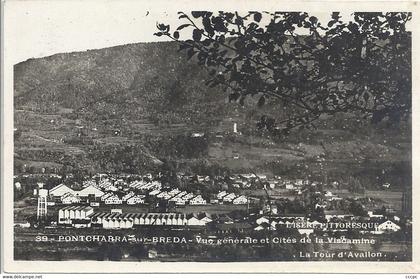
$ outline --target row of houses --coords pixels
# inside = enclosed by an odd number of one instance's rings
[[[117,192],[110,188],[111,186],[107,184],[106,185],[102,184],[101,186],[104,190],[99,189],[93,181],[87,181],[84,185],[83,189],[78,191],[72,189],[64,184],[60,184],[50,190],[49,191],[49,195],[55,200],[59,199],[64,204],[75,204],[79,203],[89,197],[92,197],[96,199],[99,199],[106,204],[121,204],[124,202],[130,205],[141,204],[145,204],[145,195],[140,195],[136,194],[132,191],[128,192],[123,195]],[[156,184],[152,184],[154,188],[157,187]]]
[[[123,214],[117,213],[96,213],[91,216],[92,225],[110,229],[127,228],[131,228],[135,226],[203,226],[212,221],[211,216],[205,213],[199,214],[166,213],[127,213]]]
[[[72,196],[84,197],[93,196],[97,198],[102,197],[105,193],[105,192],[95,186],[91,185],[89,185],[84,188],[80,190],[76,190],[72,189],[64,184],[60,184],[56,186],[49,190],[49,196],[57,198],[61,198],[66,195],[69,196],[69,194],[74,195]]]
[[[129,205],[142,204],[146,203],[145,202],[145,195],[142,195],[136,194],[132,191],[124,195],[120,195],[116,193],[110,192],[107,193],[101,197],[101,201],[105,203],[106,204],[121,204],[125,203]]]
[[[58,224],[65,225],[70,225],[74,227],[84,227],[91,226],[89,225],[91,221],[90,216],[95,213],[94,212],[93,208],[89,206],[66,206],[68,207],[61,208],[58,213]]]
[[[97,185],[97,187],[107,192],[127,191],[135,189],[142,191],[150,191],[155,189],[159,189],[162,187],[161,182],[157,181],[148,181],[140,180],[142,181],[137,180],[133,181],[129,184],[122,180],[118,180],[113,182],[111,180],[105,179],[100,181]],[[90,184],[95,184],[96,187],[96,182],[92,181],[91,180]]]
[[[268,230],[276,230],[278,225],[287,228],[293,227],[297,229],[300,234],[304,234],[308,235],[314,232],[315,229],[320,229],[334,231],[348,231],[344,222],[342,226],[337,225],[336,228],[327,228],[324,223],[314,220],[312,221],[305,217],[300,215],[298,216],[285,216],[270,218],[266,216],[262,216],[255,220],[256,226],[254,229],[255,231]],[[361,228],[359,231],[362,233],[379,234],[390,232],[395,232],[400,231],[401,227],[390,220],[383,220],[374,226],[371,222],[372,227],[367,228],[368,223],[365,223],[366,227],[365,229]],[[342,219],[346,217],[340,217],[339,219],[344,220]]]
[[[94,209],[89,206],[67,206],[59,210],[58,217],[58,224],[65,225],[70,225],[74,227],[92,227],[90,226],[102,227],[108,229],[131,228],[135,226],[203,226],[212,221],[212,217],[206,213],[193,213],[189,214],[179,213],[132,213],[110,212],[98,212],[94,213]]]
[[[182,191],[176,188],[177,189],[173,189],[170,191],[164,191],[156,190],[149,192],[149,196],[153,196],[157,198],[166,200],[170,202],[174,202],[177,205],[183,205],[187,204],[194,205],[203,205],[207,204],[207,201],[200,195],[194,195],[193,193],[189,193],[185,191]]]
[[[146,191],[158,190],[162,188],[161,182],[157,181],[153,181],[149,182],[145,181],[140,181],[136,180],[132,182],[127,186],[131,189],[134,189]]]
[[[229,193],[225,191],[220,191],[216,196],[219,203],[223,203],[242,204],[246,204],[248,201],[247,197],[243,195],[239,195],[238,197],[235,193]]]

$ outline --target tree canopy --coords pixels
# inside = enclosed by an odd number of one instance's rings
[[[268,102],[278,102],[288,109],[286,119],[276,119],[275,124],[271,123],[265,127],[273,132],[288,133],[293,127],[308,127],[323,114],[333,115],[339,112],[349,112],[371,119],[374,124],[384,120],[396,122],[409,118],[411,111],[411,33],[405,28],[411,17],[411,13],[353,13],[350,20],[344,20],[339,12],[333,12],[325,25],[317,17],[304,12],[249,12],[243,16],[235,12],[225,12],[193,11],[190,15],[179,11],[179,18],[183,23],[175,28],[165,24],[157,24],[156,36],[165,36],[180,43],[179,49],[186,52],[188,60],[196,56],[197,62],[208,70],[209,76],[206,85],[213,87],[219,85],[229,94],[229,100],[243,104],[245,99],[250,96],[258,97],[258,106],[263,106]],[[186,35],[186,40],[180,37]]]

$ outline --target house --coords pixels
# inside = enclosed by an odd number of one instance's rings
[[[213,221],[213,220],[210,214],[209,214],[205,212],[201,212],[203,213],[199,213],[198,218],[201,221],[205,223],[208,223]]]
[[[293,222],[299,221],[303,221],[307,219],[306,218],[305,214],[298,213],[292,214],[288,213],[290,214],[284,215],[282,215],[281,218],[291,220]]]
[[[236,223],[228,224],[220,223],[215,225],[215,229],[217,233],[222,234],[231,234],[237,232],[245,232],[252,229],[252,225],[248,223],[242,222],[240,223]]]
[[[315,204],[315,209],[320,208],[324,208],[324,210],[327,206],[328,205],[324,202],[319,202]]]
[[[104,195],[104,192],[96,187],[97,186],[90,185],[88,186],[87,186],[81,190],[76,193],[81,197],[87,197],[90,195],[94,195],[96,199]]]
[[[122,197],[122,201],[126,201],[130,198],[136,195],[135,194],[132,190],[131,192],[130,192],[126,194]]]
[[[118,191],[118,188],[113,185],[111,181],[107,180],[102,180],[99,184],[99,188],[103,189],[105,191],[111,191],[113,192]]]
[[[162,198],[169,197],[168,192],[167,191],[163,191],[159,193],[155,196],[158,198]]]
[[[189,204],[192,205],[205,205],[207,202],[203,199],[201,195],[197,195],[197,196],[189,200]]]
[[[186,201],[182,199],[177,199],[179,200],[175,200],[175,204],[178,205],[185,205],[186,203]]]
[[[240,176],[244,178],[245,180],[254,179],[256,178],[256,175],[252,173],[247,173],[249,174],[241,174]]]
[[[294,184],[290,183],[286,183],[285,185],[285,189],[292,190],[295,188]]]
[[[223,197],[223,201],[226,202],[232,202],[236,197],[237,196],[233,193],[231,193]]]
[[[174,189],[167,193],[171,196],[175,196],[178,195],[181,191],[180,190],[176,188],[177,189]]]
[[[219,201],[216,196],[217,195],[213,195],[210,199],[210,203],[213,204],[218,204],[219,202]]]
[[[390,186],[390,183],[384,183],[382,186],[382,187],[387,189],[390,188],[391,184]]]
[[[383,214],[376,212],[372,211],[368,211],[367,213],[370,218],[383,218],[384,216]]]
[[[255,231],[268,230],[273,230],[272,226],[268,223],[261,223],[261,224],[256,226],[254,229]]]
[[[393,222],[389,220],[387,220],[376,227],[376,231],[375,233],[379,234],[391,232],[396,232],[400,230],[402,228]]]
[[[121,179],[117,179],[114,183],[114,187],[115,186],[119,188],[122,188],[126,186],[127,186],[127,184],[124,180],[120,178]]]
[[[325,197],[332,197],[333,195],[334,194],[330,191],[326,191],[325,193]]]
[[[305,235],[308,236],[314,232],[314,229],[308,228],[299,228],[298,231],[301,235]]]
[[[179,198],[180,198],[185,195],[188,194],[186,191],[183,191],[181,192],[174,196],[174,197]]]
[[[15,227],[26,228],[30,228],[31,226],[31,224],[27,221],[25,222],[15,222],[14,225]]]
[[[75,194],[75,191],[67,186],[63,184],[60,184],[49,190],[49,195],[50,195],[54,197],[60,197],[67,193]]]
[[[75,195],[72,193],[67,193],[62,196],[61,197],[61,202],[64,204],[69,204],[80,203],[81,201],[80,197]]]
[[[136,204],[143,204],[145,203],[144,196],[142,195],[136,195],[132,196],[126,200],[126,203],[131,205]]]
[[[217,223],[221,223],[228,224],[234,223],[234,221],[229,215],[225,214],[215,214],[213,219],[217,221]]]
[[[267,176],[263,174],[257,174],[257,178],[261,180],[266,180],[267,178]]]
[[[324,211],[325,217],[327,221],[329,221],[334,218],[342,219],[347,218],[353,217],[353,215],[351,214],[347,214],[342,211],[336,210],[327,210],[329,211]]]
[[[95,181],[91,180],[86,180],[88,181],[84,181],[82,184],[82,188],[85,188],[90,186],[97,187],[97,185]]]
[[[206,224],[205,222],[201,221],[198,217],[196,213],[191,213],[187,215],[187,225],[192,226],[202,226]]]
[[[267,182],[270,188],[273,189],[276,187],[277,187],[278,183],[278,181],[276,180],[268,180]]]
[[[161,192],[159,189],[154,189],[156,190],[153,190],[147,194],[149,194],[149,196],[155,196]]]
[[[295,181],[295,185],[299,186],[303,186],[304,182],[302,179],[296,179]]]
[[[263,223],[269,223],[269,221],[268,217],[262,216],[263,217],[259,217],[256,221],[257,224],[259,225]]]
[[[134,181],[133,181],[129,184],[129,188],[138,188],[142,185],[144,184],[139,181],[137,180]]]
[[[247,204],[248,201],[246,197],[242,195],[238,197],[237,197],[233,200],[233,204]]]
[[[105,193],[102,197],[101,195],[101,201],[103,201],[109,197],[113,195],[113,193],[111,192],[107,192],[109,193]]]
[[[192,132],[191,137],[195,138],[200,137],[204,137],[204,133],[194,132],[196,133],[193,133]]]
[[[190,193],[187,194],[181,197],[184,201],[187,201],[193,198],[194,196],[194,194]]]
[[[217,198],[220,200],[229,193],[225,192],[227,191],[221,191],[223,192],[219,192],[217,195]]]
[[[118,195],[112,195],[110,196],[105,199],[104,198],[104,203],[107,204],[122,204],[123,200],[118,197]]]
[[[149,250],[148,251],[148,257],[149,259],[153,259],[157,258],[158,254],[158,253],[155,249],[151,249]]]

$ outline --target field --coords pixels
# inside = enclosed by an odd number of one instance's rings
[[[382,191],[366,190],[364,194],[352,193],[351,193],[347,190],[330,190],[334,193],[337,194],[341,197],[346,198],[373,198],[378,199],[384,202],[384,205],[389,205],[393,207],[393,208],[397,210],[401,210],[402,206],[402,200],[403,192],[399,191],[392,191],[384,190]]]

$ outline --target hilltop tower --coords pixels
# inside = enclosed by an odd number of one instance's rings
[[[235,123],[237,122],[233,123],[233,133],[237,134],[238,133],[237,128],[237,123]]]

